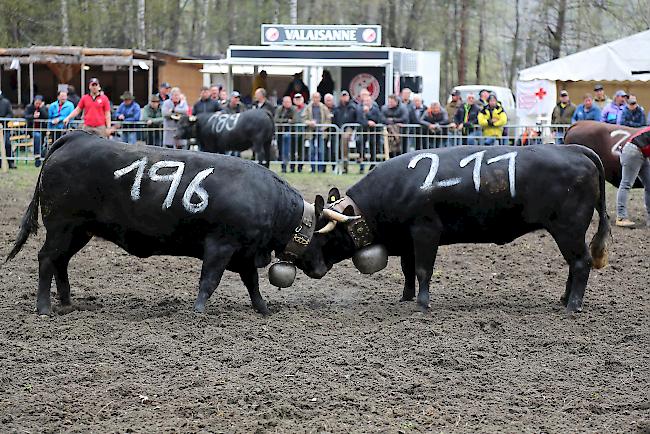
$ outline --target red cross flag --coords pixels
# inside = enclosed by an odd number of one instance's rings
[[[540,117],[550,116],[556,103],[555,98],[556,89],[555,82],[544,80],[532,80],[530,81],[518,81],[516,84],[517,113],[520,119],[534,119]]]

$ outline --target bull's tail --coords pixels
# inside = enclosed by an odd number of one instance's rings
[[[33,197],[29,205],[22,218],[18,235],[11,251],[8,255],[5,262],[7,262],[15,257],[19,252],[31,234],[36,234],[39,226],[38,219],[39,212],[40,192],[41,177],[46,166],[48,160],[51,155],[55,151],[68,141],[68,136],[63,136],[53,143],[49,149],[40,171],[37,181]]]
[[[599,221],[597,230],[590,243],[590,251],[592,259],[592,268],[599,269],[605,267],[608,262],[607,242],[611,235],[611,229],[606,206],[605,177],[603,164],[599,156],[590,149],[583,146],[575,145],[570,145],[592,160],[599,173],[599,194],[598,201],[595,208],[599,215]]]

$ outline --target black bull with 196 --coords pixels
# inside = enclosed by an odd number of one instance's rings
[[[135,256],[167,255],[195,257],[203,260],[198,295],[193,309],[203,313],[207,299],[218,286],[225,269],[238,272],[249,292],[253,307],[261,313],[268,313],[268,308],[259,291],[257,268],[269,265],[273,251],[279,257],[291,260],[301,253],[313,235],[316,217],[323,210],[323,198],[313,205],[305,202],[300,194],[271,171],[255,163],[238,158],[199,152],[173,150],[114,142],[83,132],[70,132],[51,145],[38,179],[33,198],[23,218],[16,242],[7,259],[12,259],[38,227],[39,203],[44,225],[47,231],[45,242],[39,253],[39,280],[37,310],[39,314],[51,314],[50,287],[54,276],[61,304],[70,304],[70,285],[68,279],[68,262],[94,235],[111,241]],[[295,266],[284,263],[282,270],[276,286],[289,286],[295,276]],[[269,271],[269,278],[273,280],[275,264]]]
[[[607,241],[610,231],[605,199],[605,178],[601,160],[592,150],[578,145],[540,145],[525,147],[491,147],[469,146],[416,152],[402,155],[383,163],[348,190],[345,197],[341,198],[337,189],[330,191],[327,208],[318,222],[319,232],[296,263],[309,277],[320,278],[337,262],[351,257],[361,272],[375,272],[386,265],[387,255],[400,256],[405,281],[402,300],[412,300],[415,295],[415,279],[419,284],[418,302],[423,309],[429,306],[429,288],[438,246],[459,243],[489,243],[504,244],[536,229],[545,229],[552,235],[569,267],[569,273],[562,301],[570,312],[580,311],[591,267],[600,268],[607,264]],[[591,242],[591,255],[585,241],[586,232],[596,209],[599,214],[598,229]],[[336,224],[338,213],[359,218],[349,222]]]

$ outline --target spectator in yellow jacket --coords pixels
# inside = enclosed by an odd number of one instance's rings
[[[503,130],[507,122],[507,116],[501,105],[498,102],[495,94],[490,94],[488,98],[488,104],[478,113],[478,122],[482,129],[483,141],[483,145],[499,145]]]

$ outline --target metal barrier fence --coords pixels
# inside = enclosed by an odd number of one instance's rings
[[[342,125],[297,123],[293,124],[277,124],[271,161],[281,164],[282,171],[301,171],[346,173],[351,165],[357,165],[362,173],[366,168],[397,155],[415,150],[467,145],[525,145],[543,143],[561,143],[565,132],[569,125],[543,125],[533,126],[507,125],[499,137],[483,136],[481,128],[455,128],[448,125],[427,127],[417,124],[364,126],[357,124],[346,124]],[[27,119],[0,119],[0,134],[4,141],[3,153],[11,164],[34,161],[37,165],[51,143],[67,130],[48,125],[46,121],[36,121],[29,129]],[[119,141],[157,146],[162,146],[165,130],[160,127],[153,127],[146,122],[113,122],[112,138]],[[76,129],[82,126],[80,121],[72,121],[67,129]]]

